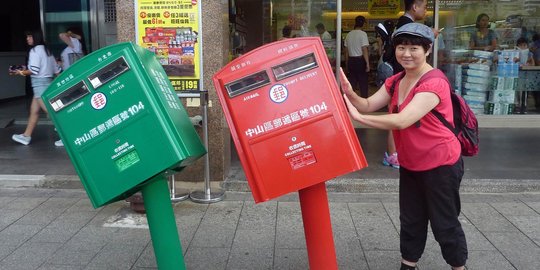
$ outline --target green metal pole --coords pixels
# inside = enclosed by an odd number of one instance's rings
[[[173,209],[169,196],[169,192],[166,178],[162,175],[158,175],[148,184],[143,186],[142,191],[147,218],[158,269],[163,270],[186,270],[181,246]]]

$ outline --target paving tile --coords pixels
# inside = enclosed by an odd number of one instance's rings
[[[219,204],[214,204],[210,205],[201,223],[194,236],[190,246],[195,247],[221,247],[223,248],[231,246],[234,237],[237,224],[241,211],[242,202],[230,202],[226,201]]]
[[[339,269],[367,269],[367,262],[365,257],[357,235],[354,230],[344,230],[342,231],[338,230],[334,230],[334,235],[335,250],[338,263]]]
[[[475,270],[503,270],[516,269],[501,253],[495,250],[493,251],[481,251],[469,250],[468,260],[466,264],[468,269]]]
[[[280,248],[276,248],[274,258],[274,269],[277,270],[305,269],[309,269],[309,262],[307,253],[307,249],[300,249]]]
[[[245,202],[243,206],[242,210],[238,224],[238,230],[243,230],[261,228],[275,230],[277,214],[277,210],[278,202],[273,201],[257,204],[250,202]]]
[[[467,247],[469,251],[492,251],[496,250],[489,240],[485,237],[483,233],[466,219],[460,216],[460,219],[467,243]]]
[[[397,250],[399,247],[399,236],[397,230],[384,209],[383,205],[380,203],[351,203],[349,205],[352,217],[362,245],[365,250]]]
[[[0,218],[1,216],[0,223],[0,231],[9,226],[21,218],[28,213],[29,210],[18,210],[0,209]]]
[[[184,257],[186,269],[193,270],[222,270],[226,269],[226,267],[230,251],[230,248],[218,248],[196,247],[191,247],[186,253]]]
[[[524,216],[539,215],[539,214],[535,212],[532,208],[525,203],[519,201],[519,202],[494,203],[490,203],[490,205],[498,212],[504,216],[508,217],[511,216]]]
[[[100,252],[101,248],[91,249],[87,249],[89,248],[83,250],[79,249],[75,249],[69,246],[62,246],[47,260],[47,264],[54,265],[64,265],[79,266],[83,267],[89,264],[92,259]]]
[[[426,249],[423,254],[418,263],[418,267],[420,270],[429,269],[451,269],[451,267],[447,264],[442,256],[440,249],[436,249],[432,248],[433,249]]]
[[[349,207],[348,203],[330,203],[329,207],[330,211],[332,230],[335,231],[354,231],[354,224],[351,216],[349,211]]]
[[[512,265],[518,269],[538,269],[538,265],[540,265],[540,247],[533,242],[525,235],[520,232],[485,232],[486,236],[491,243],[495,246]]]
[[[273,247],[265,247],[255,248],[252,246],[234,246],[231,250],[226,269],[235,270],[269,270],[273,269],[273,259],[274,255],[273,251]]]
[[[273,249],[275,245],[276,233],[274,228],[267,229],[267,227],[263,227],[261,228],[257,228],[237,230],[235,236],[232,247],[234,249],[245,247],[256,249]]]
[[[299,202],[279,202],[277,214],[276,233],[276,248],[283,249],[305,249],[306,247],[303,221]]]
[[[389,251],[373,250],[366,250],[365,254],[368,264],[369,270],[384,270],[399,269],[400,265],[401,256],[399,252],[394,250]]]
[[[462,214],[475,226],[480,230],[488,232],[495,231],[517,231],[517,228],[503,216],[487,203],[467,203],[462,205]]]
[[[2,245],[15,246],[19,246],[23,244],[31,238],[36,234],[44,228],[42,226],[34,225],[15,225],[15,224],[6,228],[0,232],[0,242]]]
[[[76,265],[69,265],[51,264],[47,263],[47,264],[42,265],[36,270],[80,270],[84,269],[84,266]]]
[[[42,243],[39,245],[35,245],[30,243],[26,243],[19,247],[6,257],[0,262],[0,269],[24,269],[20,267],[24,267],[27,269],[36,269],[43,264],[48,261],[50,257],[54,254],[56,250],[60,248],[61,244],[55,243]]]
[[[511,222],[522,232],[539,246],[540,246],[540,215],[536,215],[532,216],[512,216],[508,217]]]
[[[127,244],[119,242],[121,243],[111,243],[106,245],[89,263],[89,265],[104,267],[104,269],[130,269],[135,263],[145,247],[144,245],[139,245]]]
[[[31,210],[35,208],[40,205],[48,199],[48,197],[33,198],[31,197],[20,197],[13,200],[2,209],[11,210]]]
[[[145,268],[143,269],[152,268],[157,268],[156,258],[155,256],[153,247],[151,243],[149,243],[144,249],[143,251],[135,263],[134,268]]]

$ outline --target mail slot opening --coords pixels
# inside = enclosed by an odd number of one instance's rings
[[[309,54],[305,55],[292,60],[277,66],[272,67],[272,70],[277,81],[311,69],[316,68],[318,65],[315,58],[314,53]]]
[[[94,89],[96,89],[111,80],[117,77],[126,71],[129,70],[129,66],[123,56],[108,65],[97,71],[90,76],[88,78]]]
[[[266,71],[263,71],[247,76],[235,81],[225,85],[226,88],[230,97],[233,97],[261,87],[265,85],[270,83],[269,77]]]
[[[54,111],[58,111],[76,101],[80,99],[89,93],[89,89],[83,81],[82,81],[65,91],[51,99],[49,102],[54,110]]]

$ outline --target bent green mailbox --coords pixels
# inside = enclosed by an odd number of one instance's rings
[[[95,208],[127,197],[138,191],[157,175],[171,171],[177,171],[207,153],[186,112],[179,100],[166,74],[153,53],[132,43],[128,42],[114,45],[93,52],[77,62],[55,79],[42,97],[45,104],[69,155]]]
[[[157,263],[159,269],[185,269],[182,251],[165,175],[169,172],[178,171],[207,153],[186,112],[179,100],[166,74],[153,53],[131,43],[120,43],[96,51],[78,61],[54,80],[42,96],[44,102],[78,174],[94,207],[98,207],[127,197],[140,190],[143,196],[151,238]]]

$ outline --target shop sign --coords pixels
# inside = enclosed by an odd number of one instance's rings
[[[392,16],[397,14],[400,10],[400,0],[368,0],[368,11],[370,15],[375,16]]]

